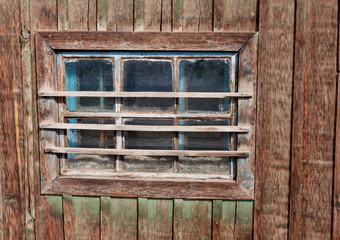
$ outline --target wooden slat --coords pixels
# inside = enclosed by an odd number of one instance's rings
[[[40,191],[41,189],[41,181],[39,161],[39,147],[37,118],[36,105],[37,107],[36,97],[36,69],[39,77],[38,69],[35,64],[38,59],[42,61],[43,57],[36,58],[36,56],[40,54],[35,47],[40,45],[35,45],[35,33],[39,30],[57,30],[57,1],[51,1],[31,0],[30,10],[31,22],[30,26],[31,28],[31,48],[36,50],[32,57],[32,77],[34,81],[32,85],[33,96],[33,115],[29,117],[33,117],[33,133],[34,139],[33,150],[34,156],[32,161],[34,164],[30,168],[34,175],[34,192],[30,193],[35,197],[35,208],[32,216],[35,220],[35,234],[36,239],[63,239],[63,228],[62,197],[58,196],[42,196]]]
[[[221,200],[214,200],[213,203],[213,239],[216,240],[234,240],[235,238],[235,228],[236,208],[236,201],[232,201],[228,200],[225,201]],[[253,215],[252,212],[248,212],[249,216],[251,219]]]
[[[223,112],[221,113],[207,113],[209,112],[203,113],[166,113],[168,112],[160,113],[148,113],[150,112],[145,113],[123,112],[118,113],[114,112],[80,112],[66,111],[62,113],[64,117],[68,117],[81,118],[83,117],[88,118],[113,118],[117,117],[128,118],[151,118],[149,119],[156,118],[186,118],[209,119],[228,119],[231,117],[230,113]]]
[[[134,9],[134,31],[160,31],[162,22],[161,20],[162,10],[162,0],[135,0]]]
[[[248,193],[241,188],[232,180],[224,180],[212,181],[200,180],[176,179],[156,180],[150,181],[150,179],[139,178],[139,179],[106,177],[72,176],[59,176],[42,194],[73,194],[85,196],[105,196],[128,197],[139,197],[162,198],[177,198],[200,199],[224,199],[247,200],[251,200],[252,198]]]
[[[22,118],[21,111],[22,76],[21,71],[21,51],[19,39],[20,35],[20,20],[19,15],[20,5],[18,0],[9,2],[9,1],[0,0],[0,64],[1,68],[0,75],[0,134],[1,143],[0,154],[0,223],[0,239],[25,239],[25,208],[23,168],[24,164],[20,139],[20,133]]]
[[[114,155],[118,155],[141,156],[213,156],[236,157],[247,157],[250,153],[247,151],[206,151],[176,150],[151,150],[129,149],[114,149],[92,148],[73,148],[51,147],[45,147],[45,153],[82,153],[93,154]]]
[[[139,198],[138,201],[138,239],[142,240],[157,239],[172,239],[172,232],[173,222],[172,224],[173,216],[172,217],[173,209],[173,200],[150,199],[144,198]]]
[[[98,28],[98,30],[103,30],[112,31],[133,31],[133,10],[134,0],[106,0],[105,3],[107,4],[102,4],[102,6],[106,6],[105,8],[101,8],[105,11],[100,11],[98,16],[101,16],[101,12],[106,14],[106,22],[101,24],[101,28]],[[102,15],[102,19],[104,20],[105,15]],[[102,0],[99,2],[103,2]]]
[[[232,0],[214,0],[214,31],[218,32],[221,31],[255,31],[257,26],[256,27],[257,21],[257,10],[259,6],[257,6],[258,0],[240,0],[236,1]]]
[[[160,51],[164,50],[173,51],[239,51],[252,37],[254,33],[253,32],[231,33],[174,33],[137,32],[127,32],[123,34],[119,32],[70,32],[66,33],[62,32],[41,32],[39,33],[53,49],[66,50],[146,50],[151,51],[155,50]]]
[[[338,1],[334,0],[324,1],[311,0],[301,2],[297,0],[296,13],[295,68],[294,75],[292,148],[290,211],[289,236],[293,239],[331,239],[333,190],[334,156],[336,98],[337,58],[336,54],[337,49],[336,42],[338,34]]]
[[[233,98],[251,98],[253,93],[249,93],[235,92],[234,93],[228,92],[108,92],[102,91],[104,92],[92,91],[41,91],[37,94],[42,97],[64,97],[68,96],[87,97],[141,97],[146,98],[144,97],[151,98],[228,98],[226,97]]]
[[[192,200],[174,199],[174,233],[173,239],[177,240],[196,239],[211,239],[212,221],[212,201]]]
[[[339,229],[340,221],[340,75],[338,72],[338,77],[337,106],[337,117],[336,128],[335,159],[334,181],[334,200],[333,205],[334,203],[333,210],[333,239],[340,239],[340,227]]]
[[[235,239],[245,240],[252,239],[253,233],[253,201],[237,201],[236,213],[235,230]]]
[[[114,239],[137,239],[137,198],[119,198],[101,197],[101,239],[105,240]]]
[[[100,239],[100,197],[83,197],[67,195],[63,195],[64,229],[65,239],[89,239],[93,240]]]
[[[294,14],[295,0],[289,0],[285,1],[277,0],[260,0],[259,25],[260,29],[259,40],[259,52],[257,110],[256,155],[256,180],[254,234],[254,239],[286,239],[288,234],[289,206],[289,178],[291,141],[292,93],[293,58],[294,52]]]
[[[78,123],[80,124],[62,123],[48,123],[44,122],[39,125],[40,129],[68,129],[91,130],[102,130],[111,131],[115,130],[124,131],[141,131],[164,132],[226,132],[245,133],[249,132],[249,126],[160,126],[154,125],[156,126],[144,125],[124,125],[102,124],[84,124]]]

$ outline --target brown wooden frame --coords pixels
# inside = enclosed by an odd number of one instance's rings
[[[255,137],[256,113],[257,61],[258,34],[253,32],[247,33],[156,33],[150,32],[146,33],[130,32],[126,33],[114,32],[38,32],[36,36],[36,66],[38,91],[46,93],[57,91],[57,59],[56,55],[58,51],[91,50],[132,50],[203,51],[229,51],[238,52],[239,56],[238,77],[238,93],[251,93],[251,97],[245,98],[238,102],[238,124],[242,126],[247,124],[251,126],[248,132],[239,136],[237,140],[237,150],[250,152],[242,158],[238,158],[236,181],[219,179],[204,179],[178,178],[174,179],[164,177],[154,178],[146,177],[142,178],[124,175],[114,176],[104,176],[99,174],[79,175],[61,171],[59,157],[52,151],[48,153],[44,151],[57,146],[57,134],[55,130],[43,128],[39,132],[40,156],[41,194],[61,194],[107,196],[132,197],[181,198],[210,199],[254,199],[255,161]],[[45,122],[58,123],[58,98],[38,96],[38,112],[39,122]]]

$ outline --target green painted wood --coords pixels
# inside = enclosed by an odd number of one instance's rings
[[[119,198],[101,197],[101,239],[137,239],[137,198]]]
[[[235,239],[245,240],[248,239],[252,239],[253,233],[253,201],[237,201],[236,213],[235,230]]]
[[[200,200],[192,200],[174,199],[174,234],[173,239],[198,239],[202,240],[207,239],[211,239],[212,231],[212,201]]]
[[[78,240],[92,239],[90,240],[100,239],[100,197],[81,197],[68,195],[64,195],[63,199],[64,215],[64,229],[65,239],[80,239]]]
[[[235,238],[235,227],[236,205],[236,201],[220,200],[214,200],[213,203],[213,239],[227,239],[234,240]]]
[[[145,239],[172,239],[173,214],[173,200],[138,198],[138,240]]]

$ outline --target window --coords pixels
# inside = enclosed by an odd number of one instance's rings
[[[257,35],[249,33],[232,34],[224,33],[78,33],[49,32],[37,34],[37,66],[40,158],[43,194],[109,195],[118,196],[159,197],[169,198],[252,199],[254,183],[255,116]]]

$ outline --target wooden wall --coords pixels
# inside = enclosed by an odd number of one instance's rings
[[[1,147],[0,156],[0,235],[2,239],[204,239],[330,239],[340,239],[340,97],[337,76],[340,70],[338,57],[338,0],[307,0],[303,1],[287,0],[15,0],[0,0],[0,124]],[[36,90],[34,33],[41,30],[98,31],[203,31],[259,31],[259,50],[257,116],[256,173],[255,201],[200,200],[92,197],[67,196],[40,196],[38,149],[36,140],[37,124],[35,112]]]

